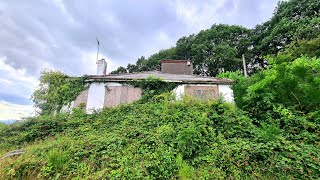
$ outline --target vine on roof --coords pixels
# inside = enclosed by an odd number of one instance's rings
[[[142,97],[140,101],[145,102],[150,100],[153,96],[160,95],[160,94],[170,92],[180,84],[176,83],[170,82],[165,81],[161,78],[154,76],[151,75],[144,79],[138,80],[132,80],[127,83],[134,86],[134,87],[138,87],[142,89]]]

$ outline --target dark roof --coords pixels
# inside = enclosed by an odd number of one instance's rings
[[[145,72],[136,73],[122,74],[118,74],[112,75],[114,74],[106,75],[89,75],[88,78],[87,82],[124,82],[130,80],[137,80],[144,79],[150,76],[153,76],[158,77],[168,82],[173,82],[191,84],[230,84],[233,82],[229,79],[223,78],[207,77],[196,75],[173,74],[171,74],[163,73],[159,71],[147,71]]]

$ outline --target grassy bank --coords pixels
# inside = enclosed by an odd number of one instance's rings
[[[306,116],[297,116],[286,110],[279,111],[278,119],[269,119],[270,122],[275,121],[282,122],[281,124],[271,123],[257,123],[242,111],[231,104],[214,101],[205,102],[187,98],[181,101],[172,101],[170,95],[161,95],[146,103],[136,103],[102,111],[89,115],[77,110],[70,114],[60,114],[56,116],[43,116],[29,119],[24,122],[6,126],[1,133],[1,151],[2,155],[9,150],[24,149],[26,153],[20,156],[7,158],[0,160],[1,171],[0,175],[1,179],[46,179],[50,178],[69,179],[128,179],[188,179],[251,178],[255,179],[266,178],[314,178],[319,177],[319,158],[320,153],[318,125],[312,115]]]

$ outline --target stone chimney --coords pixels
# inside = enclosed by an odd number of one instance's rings
[[[192,75],[193,73],[193,64],[191,60],[162,60],[161,63],[161,71],[162,73],[177,74],[181,74]]]
[[[105,59],[101,59],[96,62],[97,66],[97,75],[106,75],[107,69],[107,63]]]

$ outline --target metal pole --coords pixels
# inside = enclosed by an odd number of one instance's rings
[[[244,76],[247,77],[248,76],[247,71],[245,59],[244,54],[242,56],[243,64]]]
[[[97,54],[97,58],[96,62],[98,62],[98,58],[99,50],[99,44],[100,44],[98,39],[96,37],[98,48]]]

